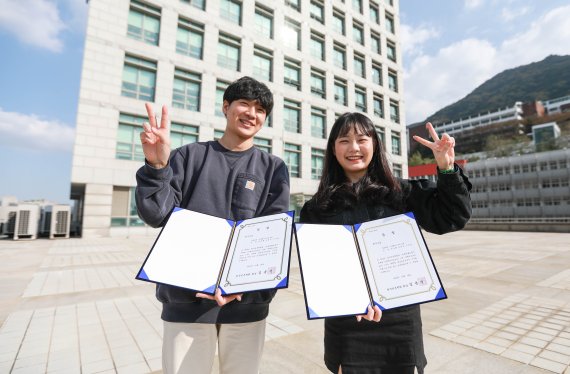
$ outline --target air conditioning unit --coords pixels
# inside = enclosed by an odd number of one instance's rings
[[[40,234],[43,236],[47,236],[51,239],[58,238],[69,238],[70,232],[71,211],[69,205],[48,205],[43,208],[40,226]]]
[[[15,225],[17,212],[17,207],[15,206],[10,206],[6,214],[6,220],[3,225],[2,232],[3,235],[13,236],[14,232]]]
[[[14,240],[25,239],[36,239],[39,230],[40,212],[40,206],[33,204],[19,204],[16,211],[15,222],[13,237]]]

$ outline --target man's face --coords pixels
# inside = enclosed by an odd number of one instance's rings
[[[252,138],[261,128],[266,118],[266,111],[257,100],[238,99],[233,101],[230,105],[226,100],[223,104],[223,111],[227,119],[226,131],[243,139]]]

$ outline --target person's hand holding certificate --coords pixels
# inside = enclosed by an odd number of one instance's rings
[[[296,224],[298,251],[309,319],[335,316],[358,315],[370,315],[369,306],[377,306],[382,310],[447,298],[422,235],[412,213],[407,213],[391,217],[353,225]],[[342,293],[342,298],[334,297]]]
[[[209,295],[215,295],[217,288],[223,296],[265,289],[285,288],[288,284],[289,261],[292,237],[294,211],[253,218],[237,222],[192,211],[179,208],[175,208],[148,255],[136,278],[142,280],[185,288]]]

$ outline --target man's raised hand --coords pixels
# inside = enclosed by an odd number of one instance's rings
[[[164,168],[168,163],[170,155],[170,126],[168,116],[168,110],[166,104],[162,108],[162,113],[159,127],[151,104],[146,102],[145,105],[148,115],[149,122],[143,123],[143,130],[140,134],[141,143],[146,160],[153,168]]]

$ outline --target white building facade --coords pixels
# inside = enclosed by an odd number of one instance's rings
[[[435,124],[435,128],[438,133],[448,133],[450,136],[464,131],[497,123],[515,120],[523,120],[523,103],[519,101],[512,106],[501,108],[491,111],[476,114],[467,118],[462,118],[458,120]]]
[[[375,123],[390,156],[395,173],[402,176],[407,169],[404,108],[402,97],[402,67],[399,37],[399,12],[397,0],[275,0],[148,0],[90,0],[81,82],[71,180],[71,198],[75,200],[78,220],[74,225],[76,233],[85,236],[121,236],[150,231],[137,215],[134,200],[135,172],[145,162],[138,135],[146,118],[145,102],[153,103],[158,114],[163,103],[169,107],[173,147],[196,141],[206,141],[219,138],[225,129],[225,119],[221,113],[222,95],[226,85],[244,75],[251,76],[267,84],[273,93],[275,102],[273,113],[255,139],[256,146],[285,159],[291,175],[291,206],[298,211],[305,200],[315,192],[322,167],[327,135],[336,117],[347,111],[365,112]]]

